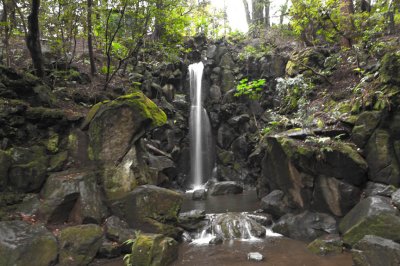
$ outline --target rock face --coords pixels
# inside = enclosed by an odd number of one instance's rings
[[[226,181],[222,182],[218,182],[212,185],[212,186],[209,191],[209,194],[213,196],[231,194],[239,194],[243,192],[243,187],[239,184],[237,182],[231,181]]]
[[[178,234],[172,225],[176,224],[183,199],[183,195],[179,193],[163,188],[151,185],[145,185],[137,188],[126,196],[116,201],[112,204],[112,208],[116,215],[127,222],[130,227],[148,232],[153,232],[162,233],[175,236]]]
[[[393,241],[376,236],[370,235],[366,235],[354,246],[351,252],[352,254],[353,262],[355,266],[365,266],[369,265],[378,266],[393,266],[400,265],[400,244]]]
[[[286,201],[285,203],[284,195],[283,191],[279,190],[274,190],[269,194],[261,199],[261,208],[267,213],[272,215],[273,217],[278,218],[284,215],[289,212],[289,210]]]
[[[132,251],[130,259],[131,265],[140,266],[166,266],[170,264],[177,258],[178,254],[178,243],[174,239],[160,235],[156,234],[140,234],[136,239],[132,248]]]
[[[324,149],[322,145],[317,143],[311,144],[285,137],[268,137],[265,142],[266,148],[266,152],[262,162],[262,175],[258,182],[258,186],[259,196],[264,196],[268,191],[279,190],[283,191],[288,201],[289,207],[299,209],[312,209],[324,212],[329,212],[337,216],[342,216],[350,210],[358,201],[361,192],[355,187],[366,183],[368,165],[364,160],[350,145],[343,143],[335,143],[330,145],[328,149]]]
[[[336,220],[331,216],[326,214],[320,213],[315,213],[307,211],[297,215],[291,214],[287,214],[280,219],[272,228],[273,231],[284,235],[285,236],[296,239],[306,241],[310,241],[325,234],[333,234],[337,233],[337,229]]]
[[[97,175],[92,171],[67,171],[54,174],[49,177],[40,193],[43,200],[40,205],[39,212],[40,217],[44,219],[49,223],[61,224],[65,222],[72,221],[79,223],[101,223],[107,213],[105,206],[103,197],[100,188],[97,184]]]
[[[25,265],[40,266],[52,265],[57,261],[58,250],[57,241],[53,234],[46,229],[43,225],[38,224],[34,225],[21,221],[8,221],[6,222],[0,222],[0,265],[12,265],[21,266]]]
[[[370,234],[396,241],[400,241],[400,220],[399,211],[390,204],[390,199],[379,196],[372,196],[363,200],[354,207],[340,222],[339,227],[340,232],[343,236],[343,239],[346,244],[353,245],[363,238],[366,235]]]
[[[363,148],[374,131],[377,127],[380,121],[381,117],[381,112],[374,111],[371,111],[367,112],[363,112],[358,118],[353,128],[352,133],[352,137],[351,135],[352,140],[358,147]]]
[[[103,233],[102,229],[97,225],[91,224],[86,225],[80,225],[66,228],[60,231],[59,239],[60,247],[60,252],[59,261],[60,265],[86,265],[91,262],[94,258],[100,247],[102,243]]]

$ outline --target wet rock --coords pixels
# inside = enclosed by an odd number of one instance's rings
[[[88,114],[86,120],[90,121],[89,126],[89,155],[92,160],[100,160],[104,162],[114,162],[122,159],[128,150],[132,142],[142,136],[145,130],[153,126],[158,126],[163,125],[166,121],[166,114],[160,109],[149,99],[142,92],[136,91],[131,94],[120,97],[113,101],[106,103],[99,103],[92,107]]]
[[[205,200],[207,196],[207,193],[205,189],[199,189],[195,190],[192,194],[192,200]]]
[[[134,262],[134,265],[141,266],[145,266],[149,265],[154,266],[163,266],[168,265],[173,262],[177,258],[178,254],[178,243],[174,239],[157,234],[139,234],[132,248],[131,261]]]
[[[53,265],[56,261],[58,252],[57,241],[53,234],[46,229],[42,224],[36,224],[32,225],[23,221],[8,221],[6,222],[0,222],[0,265],[23,265],[42,266]]]
[[[320,255],[341,254],[343,251],[343,242],[340,237],[339,235],[325,235],[327,236],[323,236],[316,239],[307,246],[308,249],[315,254]]]
[[[273,231],[281,234],[285,236],[299,240],[307,241],[311,241],[325,234],[333,234],[337,233],[337,229],[336,220],[331,216],[327,214],[321,213],[317,213],[306,211],[298,215],[292,214],[287,214],[280,218],[280,219],[272,228]]]
[[[97,257],[111,259],[111,258],[115,258],[121,255],[121,249],[119,244],[115,242],[110,241],[106,239],[105,239],[100,247],[98,252]]]
[[[231,147],[232,150],[235,155],[236,158],[240,158],[244,160],[246,160],[251,150],[249,143],[244,135],[242,135],[233,141]]]
[[[213,196],[231,194],[239,194],[243,192],[243,187],[239,184],[237,182],[231,181],[225,181],[221,182],[218,182],[213,184],[211,188],[209,190],[209,194]]]
[[[391,195],[392,203],[396,208],[400,209],[400,189],[397,190]]]
[[[369,140],[365,149],[366,153],[366,159],[368,163],[369,169],[368,175],[370,180],[377,182],[396,186],[400,186],[400,170],[399,165],[397,161],[393,143],[391,142],[391,138],[390,133],[384,130],[378,129],[374,133]]]
[[[232,151],[220,150],[217,153],[217,155],[218,159],[221,164],[226,165],[230,164],[234,162],[234,153]]]
[[[339,227],[340,232],[343,236],[343,240],[346,244],[353,245],[363,238],[366,235],[370,234],[390,239],[396,241],[400,241],[400,220],[399,211],[391,205],[390,199],[379,196],[372,196],[363,200],[354,207],[340,222]]]
[[[266,213],[254,212],[255,213],[247,214],[247,216],[255,221],[260,224],[267,227],[267,226],[271,226],[273,222],[273,218],[272,215]],[[262,211],[261,209],[260,211]]]
[[[222,124],[219,128],[217,134],[217,141],[218,145],[222,148],[227,149],[229,148],[233,141],[236,137],[236,133],[234,132],[232,128],[225,124]]]
[[[179,226],[180,226],[186,230],[191,231],[198,229],[203,225],[204,220],[206,216],[204,210],[192,210],[192,211],[181,213],[179,214],[178,221]]]
[[[261,253],[257,252],[251,252],[247,254],[247,259],[251,261],[262,261],[264,257],[263,256]]]
[[[168,223],[176,223],[178,218],[178,214],[183,201],[183,195],[177,192],[152,185],[146,185],[138,187],[124,197],[112,203],[112,210],[114,211],[115,215],[126,221],[130,227],[146,231],[146,228],[150,232],[158,231],[159,228],[154,228],[154,225],[163,226],[157,223],[165,224]]]
[[[393,266],[400,265],[400,244],[397,243],[391,240],[372,235],[366,235],[355,245],[351,251],[353,262],[355,266],[367,266],[371,265],[376,266]]]
[[[358,118],[353,128],[352,133],[351,139],[358,147],[363,148],[372,134],[375,129],[378,125],[380,121],[381,117],[381,112],[375,111],[366,111],[368,112],[363,112]]]
[[[271,214],[274,218],[278,218],[284,215],[289,212],[289,209],[286,202],[285,201],[284,196],[284,192],[280,190],[274,190],[266,196],[261,199],[261,207],[266,213]]]
[[[223,238],[221,236],[217,236],[213,238],[209,241],[209,245],[218,245],[223,243]]]
[[[41,202],[38,196],[38,194],[27,194],[24,198],[22,202],[18,205],[16,212],[21,214],[24,215],[31,216],[35,216],[39,213]]]
[[[246,239],[250,239],[253,237],[261,237],[265,236],[265,228],[254,220],[244,214],[240,213],[226,213],[222,214],[219,214],[214,217],[211,217],[211,224],[212,230],[216,236],[221,236],[225,239],[239,239],[237,238]]]
[[[318,211],[325,211],[329,210],[329,212],[336,216],[340,217],[345,215],[349,211],[359,202],[361,191],[356,187],[347,183],[341,181],[335,178],[331,178],[323,176],[319,176],[315,185],[313,196],[314,201],[312,205],[312,208]]]
[[[367,182],[365,189],[364,188],[363,192],[366,197],[373,196],[380,196],[391,197],[391,196],[396,190],[396,188],[392,185],[388,185],[379,183],[371,182]]]
[[[42,201],[39,212],[39,215],[49,223],[60,224],[69,221],[74,221],[80,223],[100,223],[106,215],[107,211],[105,207],[101,191],[97,183],[97,179],[96,174],[89,170],[90,171],[67,171],[53,174],[49,177],[40,194],[41,194]]]
[[[209,95],[212,102],[216,102],[215,103],[220,101],[221,99],[222,94],[221,91],[220,87],[216,85],[212,85],[210,89],[210,93]]]
[[[60,231],[59,239],[60,249],[59,261],[60,265],[86,265],[90,263],[94,258],[96,254],[100,248],[102,244],[103,232],[100,226],[92,224],[85,225],[81,225],[70,227],[65,228]]]

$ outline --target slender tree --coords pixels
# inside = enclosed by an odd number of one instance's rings
[[[87,34],[88,40],[87,38],[88,44],[88,48],[90,63],[90,70],[91,76],[94,76],[96,73],[96,67],[94,58],[93,43],[92,37],[93,33],[92,28],[92,12],[93,0],[87,0],[87,29],[88,33]]]
[[[352,17],[354,13],[354,8],[353,1],[351,0],[340,0],[341,25],[343,33],[342,37],[341,38],[341,45],[344,47],[348,47],[349,49],[352,45],[352,39],[351,35],[353,34],[354,30],[354,24],[352,18]]]
[[[45,73],[44,72],[43,59],[40,40],[39,17],[40,0],[32,0],[32,4],[31,11],[28,17],[28,33],[26,39],[26,43],[30,53],[35,71],[35,74],[39,77],[43,78]]]
[[[3,28],[3,34],[4,36],[2,41],[3,41],[4,50],[3,51],[3,57],[5,57],[5,62],[6,66],[10,66],[10,48],[9,44],[10,34],[10,27],[9,18],[10,4],[8,0],[2,0],[3,7],[3,11],[1,15],[1,21]]]

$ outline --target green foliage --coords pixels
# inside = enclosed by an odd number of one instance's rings
[[[278,95],[281,101],[282,111],[288,113],[293,112],[298,110],[304,112],[309,102],[309,95],[312,91],[314,87],[310,79],[303,77],[303,75],[299,75],[293,78],[278,78],[277,83],[276,90],[277,88]]]
[[[238,54],[239,61],[240,60],[246,60],[251,57],[255,57],[253,58],[258,59],[262,58],[262,57],[273,53],[273,47],[269,45],[261,44],[263,45],[257,46],[248,45],[244,47],[243,51]]]
[[[247,78],[240,80],[239,84],[236,89],[237,92],[234,95],[235,97],[246,96],[251,99],[255,100],[260,98],[263,90],[264,84],[265,86],[266,81],[265,79],[261,79],[250,81],[249,82]]]
[[[134,245],[138,236],[142,233],[141,232],[140,230],[136,230],[134,231],[134,235],[135,235],[133,239],[129,239],[122,243],[125,245],[128,246],[130,245],[133,248]],[[132,253],[127,253],[129,254],[124,255],[123,260],[126,266],[130,266],[133,265],[132,257]]]

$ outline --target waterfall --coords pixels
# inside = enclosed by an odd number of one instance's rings
[[[202,79],[204,66],[202,62],[189,65],[190,81],[190,92],[191,106],[189,126],[190,136],[191,174],[191,185],[193,188],[200,187],[211,177],[214,165],[213,144],[210,122],[208,117],[207,112],[203,106],[204,96],[202,89]]]

